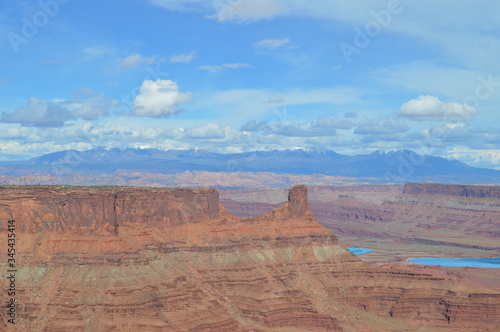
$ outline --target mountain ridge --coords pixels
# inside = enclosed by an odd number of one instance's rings
[[[226,154],[215,153],[200,149],[183,150],[179,149],[164,150],[148,148],[144,149],[130,148],[99,148],[84,151],[66,150],[39,156],[23,162],[16,162],[16,172],[10,172],[14,166],[0,163],[5,168],[0,175],[16,175],[22,169],[48,174],[56,170],[64,169],[83,174],[108,174],[121,170],[147,171],[172,174],[189,171],[228,172],[268,172],[280,174],[314,175],[321,174],[326,175],[369,179],[388,182],[413,182],[480,183],[484,184],[499,183],[500,171],[491,169],[473,167],[455,159],[451,160],[445,158],[428,155],[422,155],[409,150],[381,151],[352,156],[340,154],[332,150],[298,149],[258,151]]]

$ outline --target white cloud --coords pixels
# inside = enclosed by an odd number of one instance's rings
[[[490,167],[494,168],[499,169],[500,163],[500,150],[496,149],[471,149],[463,147],[456,147],[448,150],[448,156],[461,161],[481,167]]]
[[[273,95],[268,97],[266,102],[268,103],[275,104],[284,103],[285,101],[282,96],[278,95]]]
[[[429,135],[437,142],[452,143],[461,143],[472,144],[480,142],[480,144],[484,144],[484,137],[482,132],[478,132],[474,129],[467,126],[463,126],[459,125],[455,126],[450,126],[450,123],[442,126],[437,126],[431,127],[428,131]]]
[[[74,118],[81,118],[85,120],[95,120],[100,117],[108,115],[110,108],[116,104],[116,102],[105,98],[103,96],[94,97],[88,98],[81,103],[77,102],[72,102],[72,106],[75,108],[72,114]]]
[[[27,144],[23,142],[15,141],[11,141],[7,140],[3,141],[0,140],[0,149],[2,157],[0,159],[6,160],[2,158],[4,153],[8,153],[12,157],[19,160],[25,159],[27,157],[34,157],[49,153],[61,151],[66,150],[78,150],[82,151],[87,150],[93,148],[92,144],[80,142],[63,143],[59,142],[47,142],[31,143]]]
[[[117,103],[101,96],[87,98],[83,100],[60,100],[44,101],[36,97],[29,98],[26,106],[18,108],[14,112],[1,114],[0,118],[0,122],[9,123],[17,123],[25,126],[48,127],[59,127],[64,125],[69,120],[80,118],[86,120],[96,120],[101,117],[109,115],[109,110]]]
[[[352,121],[344,119],[338,119],[334,117],[322,117],[307,124],[291,124],[287,121],[277,121],[268,123],[264,122],[257,122],[256,120],[252,120],[245,123],[241,128],[242,131],[253,132],[261,131],[269,135],[269,134],[292,137],[330,137],[337,136],[337,132],[336,129],[349,129],[353,128],[354,124]]]
[[[157,56],[147,57],[142,56],[144,55],[138,54],[135,54],[119,59],[116,60],[118,64],[120,67],[131,68],[139,66],[145,64],[152,64],[163,61],[163,59]]]
[[[208,123],[208,124],[191,128],[189,132],[189,136],[190,138],[199,139],[221,139],[225,138],[225,133],[224,131],[219,124],[215,123]]]
[[[172,56],[169,58],[169,62],[172,63],[188,63],[192,61],[195,57],[194,52],[187,54],[180,54]]]
[[[387,135],[400,133],[404,133],[410,129],[402,119],[386,118],[381,118],[379,119],[372,119],[360,121],[357,127],[354,132],[355,134],[364,135]]]
[[[335,117],[331,116],[326,116],[328,117],[322,117],[314,121],[312,124],[315,127],[326,128],[347,129],[351,129],[354,127],[354,123],[350,120],[343,119],[339,119]]]
[[[449,103],[445,103],[441,101],[436,97],[427,95],[422,95],[414,99],[409,101],[402,105],[398,111],[398,115],[419,121],[423,121],[427,120],[432,121],[468,121],[473,120],[477,112],[474,108],[468,105],[453,102]]]
[[[214,15],[206,16],[221,22],[227,22],[248,23],[265,19],[271,19],[288,13],[289,9],[285,1],[281,0],[240,0],[236,1],[214,2],[214,8],[216,12]]]
[[[113,52],[111,48],[107,46],[103,45],[92,45],[94,46],[89,46],[82,49],[81,48],[81,52],[84,56],[84,60],[89,60],[102,57],[106,55],[110,54]]]
[[[500,38],[493,28],[500,25],[500,1],[486,0],[480,7],[474,2],[464,2],[457,6],[453,1],[441,1],[423,0],[419,1],[355,0],[248,0],[148,0],[152,3],[171,10],[193,10],[207,13],[207,17],[222,22],[247,23],[284,16],[289,16],[338,21],[363,29],[367,23],[386,19],[379,14],[383,11],[387,12],[390,6],[396,9],[389,15],[387,24],[383,24],[383,30],[414,39],[441,53],[445,53],[452,60],[447,63],[460,63],[471,69],[485,70],[489,73],[498,71],[500,67],[497,60],[500,49]]]
[[[167,117],[179,112],[178,107],[182,104],[192,100],[192,92],[180,92],[177,83],[170,80],[158,80],[154,81],[150,80],[146,80],[141,85],[139,93],[133,101],[132,111],[129,115],[141,117]]]
[[[334,127],[316,126],[315,124],[295,125],[290,125],[279,122],[270,123],[270,124],[262,129],[266,134],[273,134],[292,137],[311,137],[332,136],[336,136],[337,132]]]
[[[119,65],[123,67],[135,67],[142,63],[143,59],[142,55],[138,54],[135,54],[122,59],[118,59]]]
[[[252,120],[247,122],[241,127],[242,132],[243,131],[252,132],[256,132],[262,129],[266,124],[265,122],[257,122],[256,120]]]
[[[212,71],[218,71],[224,69],[229,69],[248,68],[252,68],[254,67],[250,65],[245,63],[227,63],[229,64],[217,65],[205,65],[198,67],[200,69]]]
[[[0,139],[10,139],[37,142],[44,140],[44,136],[39,128],[31,127],[12,127],[0,130]]]
[[[410,149],[427,154],[453,156],[478,166],[493,167],[498,164],[499,149],[495,149],[500,141],[499,131],[494,129],[487,131],[483,129],[444,124],[437,130],[431,129],[432,140],[422,133],[406,132],[404,126],[398,127],[398,123],[403,123],[401,119],[391,122],[392,118],[368,120],[364,125],[376,124],[366,129],[365,135],[357,135],[339,134],[335,129],[347,129],[355,124],[347,119],[332,117],[320,118],[311,122],[268,122],[249,121],[240,129],[215,123],[201,124],[199,120],[194,121],[190,127],[180,127],[174,122],[185,123],[177,119],[144,119],[124,117],[120,119],[104,119],[98,122],[74,121],[61,128],[14,126],[10,124],[0,124],[0,150],[5,151],[3,158],[9,153],[9,158],[18,158],[18,156],[33,156],[66,149],[84,150],[99,146],[118,147],[129,147],[148,146],[158,148],[200,148],[215,152],[226,153],[232,151],[251,151],[263,149],[276,149],[311,146],[332,149],[341,153],[354,154],[367,153],[375,149]],[[440,150],[421,150],[426,143],[437,143],[434,147]],[[454,133],[443,132],[452,129]]]
[[[170,128],[150,127],[145,128],[135,132],[135,135],[141,138],[148,140],[155,140],[161,138],[182,139],[184,135],[183,131],[178,128]]]
[[[207,6],[213,1],[211,0],[149,0],[151,3],[171,10],[186,11],[192,10],[196,8],[197,5],[206,6]]]
[[[25,107],[22,107],[11,113],[3,113],[0,119],[1,122],[12,123],[17,123],[30,126],[62,126],[64,122],[72,118],[72,113],[59,103],[43,101],[35,97],[31,97]]]
[[[253,43],[253,47],[258,49],[271,50],[289,50],[295,48],[294,46],[290,44],[290,40],[289,38],[286,38],[282,39],[268,39],[262,40],[258,42]]]

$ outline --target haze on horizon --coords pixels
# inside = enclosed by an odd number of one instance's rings
[[[500,169],[500,132],[498,107],[500,100],[500,2],[491,0],[476,2],[459,1],[361,0],[345,1],[333,0],[127,0],[110,2],[63,0],[30,1],[0,3],[0,154],[0,160],[17,160],[68,149],[85,150],[97,147],[197,148],[223,153],[271,149],[302,148],[329,149],[347,155],[369,153],[378,150],[408,149],[419,153],[454,158],[474,166]]]

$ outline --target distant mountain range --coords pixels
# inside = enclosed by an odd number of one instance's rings
[[[329,150],[321,151],[297,149],[293,150],[279,150],[226,154],[212,153],[201,149],[181,150],[98,148],[82,152],[70,150],[48,154],[22,162],[0,162],[0,175],[13,176],[36,174],[57,174],[73,172],[77,174],[107,174],[119,171],[132,171],[170,174],[188,171],[233,172],[267,172],[306,175],[322,174],[326,175],[361,178],[367,178],[377,182],[393,182],[426,181],[468,183],[500,183],[500,171],[473,167],[457,160],[450,160],[440,157],[420,155],[412,151],[404,150],[385,152],[379,151],[369,154],[353,156],[343,155]]]

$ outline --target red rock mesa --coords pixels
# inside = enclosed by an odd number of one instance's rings
[[[182,189],[40,187],[0,187],[0,208],[1,234],[7,234],[7,220],[16,220],[17,259],[17,331],[354,331],[467,331],[498,330],[500,318],[500,294],[492,290],[456,283],[430,275],[403,270],[378,268],[365,263],[339,245],[334,234],[319,224],[309,210],[306,186],[295,186],[290,191],[288,203],[259,217],[241,219],[232,215],[219,203],[217,190],[209,188]],[[1,330],[11,329],[6,310],[1,310]],[[1,248],[6,253],[5,236]],[[4,259],[1,267],[3,272],[6,268]]]

